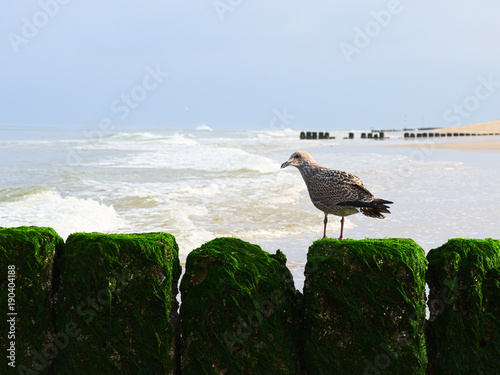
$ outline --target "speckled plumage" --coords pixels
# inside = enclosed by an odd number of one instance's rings
[[[385,217],[382,213],[390,213],[387,204],[392,204],[393,202],[381,199],[377,199],[373,194],[369,192],[358,177],[346,172],[338,170],[334,170],[319,166],[314,160],[310,154],[304,151],[298,151],[291,155],[289,160],[281,165],[281,169],[291,165],[298,168],[305,182],[312,202],[317,208],[325,213],[324,226],[324,237],[326,237],[327,214],[331,214],[342,217],[341,222],[341,233],[339,239],[343,239],[343,231],[344,217],[350,215],[360,212],[367,216],[382,219]]]

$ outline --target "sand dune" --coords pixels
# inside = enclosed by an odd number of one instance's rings
[[[479,140],[477,141],[473,141],[469,142],[467,141],[463,142],[443,143],[436,143],[434,148],[441,149],[459,150],[478,151],[495,151],[500,152],[500,141],[483,141]]]
[[[449,133],[447,132],[456,133],[472,133],[481,134],[500,133],[500,120],[493,121],[468,125],[459,126],[447,128],[443,128],[432,130],[434,132],[443,133]]]
[[[432,141],[433,148],[440,149],[458,150],[479,151],[495,151],[500,152],[500,128],[500,120],[493,121],[468,125],[437,129],[431,130],[431,132],[438,133],[472,133],[480,135],[482,134],[486,135],[495,134],[496,136],[489,137],[484,136],[476,137],[469,136],[461,137],[429,138],[425,141]],[[412,143],[390,146],[388,147],[421,147],[421,142],[417,140],[417,143],[410,141]]]

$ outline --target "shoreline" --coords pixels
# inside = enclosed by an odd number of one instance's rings
[[[426,144],[431,144],[437,149],[451,150],[470,151],[500,152],[500,137],[495,135],[488,135],[494,133],[500,133],[500,120],[475,124],[430,130],[434,133],[469,133],[476,134],[476,136],[467,136],[448,138],[428,138],[424,140],[418,139],[405,140],[408,144],[387,145],[384,147],[395,148],[411,148],[420,147]]]
[[[475,133],[479,135],[484,134],[482,135],[487,135],[493,133],[500,133],[500,120],[491,121],[469,125],[465,125],[446,128],[441,128],[432,130],[433,132],[438,133]]]
[[[391,148],[420,148],[425,145],[432,145],[433,148],[447,150],[472,151],[497,152],[500,152],[500,140],[480,140],[472,141],[469,139],[464,139],[462,136],[461,138],[455,139],[451,142],[445,142],[435,141],[429,142],[428,140],[422,142],[416,141],[412,141],[408,140],[406,144],[389,145],[385,145],[382,147]]]

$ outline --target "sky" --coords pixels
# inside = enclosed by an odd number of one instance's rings
[[[396,129],[422,127],[448,127],[500,119],[500,1],[440,0],[339,1],[299,0],[253,1],[237,0],[158,0],[126,1],[29,0],[2,2],[0,8],[0,128],[105,126],[146,128],[155,127],[191,129],[204,124],[214,129],[275,129],[286,128],[323,131],[354,129]]]

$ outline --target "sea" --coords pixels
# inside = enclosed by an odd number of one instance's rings
[[[175,129],[158,127],[117,129],[102,127],[0,127],[0,227],[45,226],[54,228],[64,239],[76,232],[128,233],[165,232],[174,235],[179,246],[182,265],[190,251],[217,237],[235,237],[256,244],[272,254],[279,249],[285,254],[297,288],[302,290],[307,251],[310,245],[323,235],[323,213],[312,205],[299,171],[293,167],[279,168],[294,151],[307,150],[320,165],[349,172],[359,177],[376,197],[393,201],[390,214],[383,220],[370,218],[360,214],[347,217],[344,232],[345,238],[413,238],[426,252],[443,244],[450,238],[500,238],[499,151],[461,151],[437,148],[433,139],[405,140],[399,132],[386,133],[385,140],[361,139],[361,131],[329,131],[330,139],[300,140],[301,129],[280,128],[256,130],[216,130],[204,124],[192,129]],[[327,235],[334,238],[339,236],[340,218],[330,215]],[[447,138],[438,142],[458,142],[464,139]],[[354,132],[354,139],[348,139],[348,132]],[[498,141],[500,137],[486,137]]]

